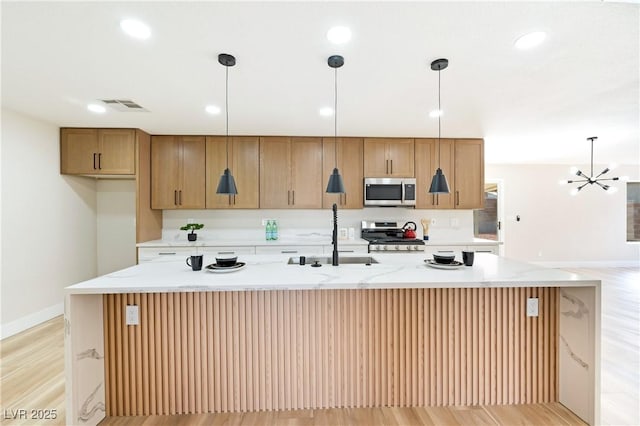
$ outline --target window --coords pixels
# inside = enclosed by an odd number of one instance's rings
[[[485,183],[484,202],[484,208],[475,210],[473,211],[474,217],[474,236],[477,238],[482,238],[497,241],[498,239],[498,233],[500,224],[498,214],[498,187],[496,183]]]
[[[627,241],[632,242],[636,242],[640,241],[640,182],[627,182]]]

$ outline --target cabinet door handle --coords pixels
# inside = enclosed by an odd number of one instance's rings
[[[390,162],[391,174],[393,174],[393,161],[391,158]]]
[[[281,253],[286,254],[294,254],[299,252],[296,250],[281,250]]]
[[[178,194],[179,204],[182,205],[182,191],[180,190],[179,189]]]
[[[493,253],[493,251],[491,250],[475,250],[476,253]]]
[[[288,190],[287,193],[287,204],[290,205],[290,192],[292,191]]]
[[[389,160],[387,159],[388,160],[384,160],[386,161],[385,172],[387,175],[389,172]]]
[[[101,155],[103,154],[99,153],[98,154],[98,169],[101,169]]]
[[[176,252],[159,252],[158,255],[176,255]]]
[[[217,252],[217,254],[235,254],[235,251],[219,251],[221,252]]]
[[[292,205],[295,205],[295,190],[292,190]]]
[[[437,250],[437,253],[452,253],[455,251],[451,250]]]
[[[96,165],[96,158],[97,154],[95,153],[93,153],[93,169],[95,170],[97,168]]]
[[[456,205],[459,205],[459,191],[456,191]]]
[[[174,190],[174,205],[178,205],[177,196],[177,190]]]

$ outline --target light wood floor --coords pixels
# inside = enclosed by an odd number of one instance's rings
[[[101,425],[344,425],[468,425],[472,424],[571,425],[585,424],[560,404],[540,404],[536,405],[455,407],[350,409],[307,410],[237,414],[209,414],[157,417],[113,417],[104,420]],[[0,418],[3,425],[31,424],[36,425],[65,425],[63,321],[61,316],[0,342]],[[593,276],[603,281],[602,299],[602,424],[640,425],[640,270],[636,268],[607,268],[603,269],[576,269],[571,271]],[[12,420],[11,415],[17,409],[26,409],[29,418],[31,408],[56,410],[57,418],[53,420]]]

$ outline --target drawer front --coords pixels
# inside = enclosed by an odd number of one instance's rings
[[[320,254],[324,254],[323,246],[260,246],[256,246],[256,254],[298,254],[303,255]]]
[[[200,248],[190,247],[166,247],[162,248],[154,247],[138,247],[138,263],[141,263],[155,260],[164,259],[168,261],[176,260],[194,254]]]
[[[338,246],[338,252],[342,254],[342,253],[347,254],[364,254],[368,253],[368,245],[355,245],[341,244],[339,241]],[[331,254],[333,251],[333,245],[325,245],[324,248],[324,254]]]
[[[251,246],[233,246],[229,247],[201,247],[201,253],[206,255],[225,256],[233,256],[242,255],[255,254],[255,247]]]
[[[497,245],[483,245],[481,246],[468,246],[467,249],[469,251],[473,251],[477,253],[489,253],[497,255],[499,254],[499,249]]]

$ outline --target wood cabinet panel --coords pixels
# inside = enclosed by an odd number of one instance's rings
[[[180,137],[181,159],[180,166],[181,179],[178,196],[179,208],[188,209],[196,209],[205,208],[205,172],[206,168],[205,163],[206,157],[205,150],[205,137],[185,137]]]
[[[414,177],[414,139],[400,138],[364,138],[364,177]]]
[[[135,152],[136,146],[135,129],[110,129],[62,128],[60,132],[61,174],[103,175],[134,175],[136,171],[135,162]]]
[[[462,209],[476,209],[483,208],[484,200],[484,152],[482,139],[455,139],[455,207]]]
[[[207,137],[206,148],[206,208],[259,208],[259,137],[229,137],[229,166],[236,182],[239,194],[233,195],[222,195],[216,194],[217,186],[221,175],[226,167],[227,149],[226,136]]]
[[[322,204],[322,188],[321,184],[322,172],[322,142],[320,138],[261,137],[260,142],[260,208],[320,208]]]
[[[260,208],[289,208],[291,196],[290,191],[290,182],[291,178],[290,165],[291,148],[290,143],[290,138],[286,137],[260,137]]]
[[[324,191],[322,179],[322,138],[291,138],[291,203],[289,207],[298,208],[322,208],[322,195]]]
[[[205,137],[173,136],[153,136],[151,141],[152,183],[152,209],[192,209],[205,207]]]
[[[323,195],[323,208],[331,208],[335,202],[340,208],[355,209],[360,209],[364,207],[363,198],[363,189],[364,167],[363,161],[364,151],[362,138],[337,138],[337,157],[338,167],[343,179],[345,187],[345,194],[329,194],[325,192],[326,186],[322,187]],[[323,176],[322,180],[323,186],[327,184],[335,166],[334,138],[323,138]]]
[[[130,129],[100,129],[98,132],[98,164],[99,172],[103,174],[135,174],[136,169],[135,164],[135,131]]]

